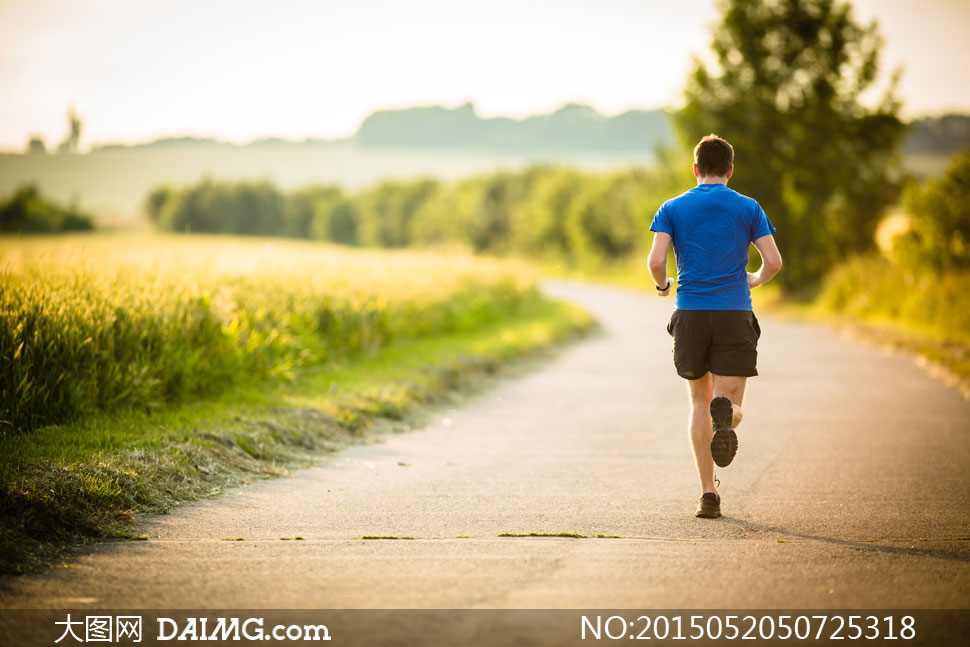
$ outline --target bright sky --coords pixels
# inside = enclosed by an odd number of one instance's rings
[[[51,148],[67,134],[66,110],[73,105],[84,121],[83,147],[111,141],[147,141],[158,137],[190,134],[240,141],[266,136],[335,138],[351,135],[364,117],[375,109],[438,104],[453,106],[472,100],[482,115],[524,116],[551,111],[570,101],[588,103],[604,113],[677,105],[692,53],[705,53],[718,14],[713,0],[301,0],[0,0],[0,149],[22,149],[31,133],[43,136]],[[900,90],[908,116],[970,109],[970,41],[964,33],[970,22],[970,0],[854,0],[859,19],[878,18],[886,41],[883,72],[900,64],[905,68]]]

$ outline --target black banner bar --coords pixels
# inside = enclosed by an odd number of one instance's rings
[[[362,647],[472,646],[476,647],[677,644],[689,645],[732,644],[869,644],[959,646],[970,644],[970,610],[681,610],[318,610],[201,609],[195,610],[87,609],[63,610],[0,610],[0,644],[4,647],[76,647],[80,645],[169,646],[202,645],[312,645]]]

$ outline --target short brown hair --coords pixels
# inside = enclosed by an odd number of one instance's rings
[[[734,151],[732,146],[725,140],[712,133],[701,139],[694,149],[694,162],[697,166],[699,175],[703,177],[725,177],[733,164],[734,160]]]

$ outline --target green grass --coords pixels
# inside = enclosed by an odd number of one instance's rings
[[[249,480],[285,475],[287,466],[305,467],[324,455],[382,432],[407,430],[421,421],[425,406],[475,386],[510,360],[537,352],[592,327],[587,314],[532,293],[515,312],[478,328],[429,337],[401,339],[371,354],[333,360],[302,371],[296,381],[248,381],[214,397],[163,408],[123,408],[35,430],[28,434],[9,434],[0,440],[0,484],[0,569],[8,574],[43,569],[72,546],[91,540],[131,537],[130,528],[136,512],[162,513],[183,502],[209,496]]]
[[[567,532],[549,533],[534,532],[524,533],[513,533],[505,532],[498,535],[500,537],[551,537],[574,538],[588,538],[589,536],[583,534]]]
[[[970,346],[970,271],[953,271],[941,273],[900,267],[877,255],[852,258],[835,269],[826,279],[817,300],[818,305],[826,311],[849,315],[875,323],[903,324],[913,331],[921,333],[939,341]]]
[[[211,396],[249,379],[295,381],[304,368],[376,351],[397,340],[469,331],[512,314],[529,295],[529,276],[518,266],[456,256],[398,252],[363,252],[298,242],[215,238],[76,236],[0,241],[0,416],[0,435],[19,433],[112,409],[160,408],[176,402]]]
[[[877,255],[851,258],[829,274],[813,300],[789,306],[789,311],[802,316],[836,323],[867,339],[917,354],[944,368],[965,386],[970,385],[970,272],[953,271],[940,274],[900,267]]]

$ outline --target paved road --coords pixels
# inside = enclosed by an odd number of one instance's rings
[[[672,302],[647,295],[600,287],[552,283],[548,292],[586,306],[603,324],[603,334],[569,348],[535,372],[499,384],[460,409],[440,412],[426,429],[347,450],[322,466],[282,480],[260,482],[144,523],[150,541],[99,545],[69,566],[18,580],[2,597],[7,607],[248,608],[791,608],[970,607],[970,403],[902,357],[889,355],[806,324],[762,318],[761,373],[749,386],[737,459],[721,473],[724,518],[712,521],[693,518],[698,489],[686,437],[684,384],[673,372],[665,324]],[[497,537],[501,533],[618,534],[616,538]],[[361,540],[362,535],[417,537],[413,540]],[[298,534],[305,541],[280,541]]]

